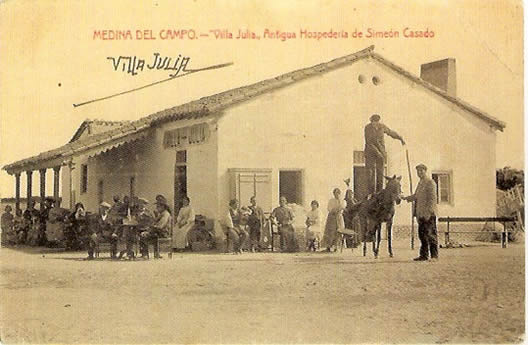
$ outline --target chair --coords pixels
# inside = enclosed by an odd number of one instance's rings
[[[229,234],[228,228],[224,225],[221,225],[225,237],[224,240],[225,245],[224,249],[224,253],[230,253],[230,249],[234,249],[235,243],[234,241]]]
[[[279,248],[281,247],[282,237],[281,233],[279,230],[279,229],[278,225],[274,224],[273,223],[269,218],[267,222],[271,236],[271,246],[270,248],[273,253],[274,251],[275,238],[278,236],[279,240]]]
[[[339,244],[340,242],[340,252],[343,252],[343,249],[346,245],[346,241],[348,238],[352,238],[357,244],[359,241],[358,231],[351,229],[344,229],[338,230],[338,234],[340,237]],[[349,248],[353,251],[354,247]]]
[[[94,249],[94,256],[95,258],[99,258],[100,254],[100,245],[101,244],[97,243]]]

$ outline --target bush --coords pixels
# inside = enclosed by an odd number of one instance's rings
[[[513,169],[507,166],[501,169],[496,169],[496,187],[501,190],[507,190],[512,188],[517,185],[522,185],[524,188],[524,174],[523,170]]]

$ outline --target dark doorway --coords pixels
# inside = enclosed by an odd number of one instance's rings
[[[182,206],[182,198],[187,195],[187,168],[186,164],[187,158],[187,151],[176,151],[176,159],[174,181],[174,215],[176,216],[179,210]]]
[[[365,158],[364,151],[354,151],[353,156],[353,167],[354,189],[354,196],[356,200],[360,201],[365,199],[368,195],[368,176],[365,164]],[[387,172],[387,164],[385,161],[384,168],[384,174],[388,173]]]
[[[367,171],[365,166],[354,166],[354,192],[354,196],[358,201],[363,200],[367,197],[368,193],[368,182]]]
[[[286,171],[279,171],[279,197],[284,195],[287,199],[288,203],[294,203],[302,206],[303,201],[302,180],[302,171],[298,170],[295,171],[290,170]]]

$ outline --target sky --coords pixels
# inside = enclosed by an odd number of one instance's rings
[[[369,1],[207,1],[203,0],[172,2],[158,0],[141,2],[117,1],[101,2],[3,0],[0,4],[0,166],[58,147],[68,142],[84,119],[121,120],[134,120],[161,110],[205,96],[255,82],[297,69],[321,63],[375,45],[375,51],[389,60],[419,76],[420,64],[450,57],[457,60],[457,96],[506,123],[505,132],[497,132],[497,166],[524,167],[523,68],[523,2],[510,0],[482,1],[475,0]],[[135,75],[115,70],[109,57],[136,56],[150,62],[154,53],[172,57],[180,55],[190,57],[189,67],[196,68],[232,61],[231,67],[198,73],[124,95],[78,107],[72,105],[145,85],[168,77],[167,71],[145,70]],[[367,31],[369,27],[377,31],[400,30],[400,38],[299,39],[299,31]],[[239,29],[248,29],[262,36],[264,30],[295,32],[298,38],[284,41],[275,39],[243,40],[215,39],[210,30],[229,30],[236,37]],[[94,30],[130,30],[135,39],[137,30],[151,30],[155,40],[108,40],[94,39]],[[192,30],[210,35],[193,40],[185,39],[161,40],[161,30]],[[0,175],[0,197],[14,196],[14,178],[3,171]],[[403,38],[401,31],[405,28],[434,31],[434,38]],[[38,194],[38,173],[34,173],[33,194]],[[52,191],[51,170],[48,174],[48,192]],[[20,189],[25,196],[25,175]]]

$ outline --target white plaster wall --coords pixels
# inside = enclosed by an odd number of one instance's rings
[[[226,211],[229,198],[229,180],[227,174],[228,168],[273,168],[273,201],[278,204],[278,169],[304,169],[304,207],[313,199],[319,200],[324,210],[334,187],[344,187],[343,179],[352,175],[353,150],[364,150],[363,128],[372,113],[379,113],[386,124],[407,139],[415,188],[418,181],[413,167],[421,161],[432,170],[453,170],[454,204],[439,206],[439,215],[490,216],[495,215],[495,134],[488,124],[420,86],[402,77],[375,60],[368,59],[261,96],[228,109],[218,123],[218,208],[221,213]],[[391,157],[388,167],[389,173],[404,175],[402,189],[406,195],[409,191],[407,167],[403,148],[398,141],[386,137],[386,145]],[[410,207],[402,204],[397,210],[395,223],[410,224]],[[379,76],[381,83],[373,86],[372,76]],[[361,73],[367,80],[362,84],[357,80]]]
[[[130,195],[130,177],[135,176],[135,189],[136,195],[153,202],[157,194],[163,194],[168,200],[171,206],[174,204],[174,172],[176,153],[176,149],[163,149],[163,134],[165,130],[188,125],[193,123],[183,121],[164,125],[163,127],[154,129],[143,139],[126,144],[92,158],[80,157],[75,158],[76,168],[73,172],[72,186],[76,193],[76,202],[82,202],[88,210],[96,212],[98,205],[98,181],[102,178],[104,186],[103,199],[111,204],[114,195]],[[212,218],[216,213],[216,138],[215,125],[212,126],[211,134],[206,143],[182,147],[178,149],[187,149],[187,171],[188,193],[196,213]],[[88,189],[87,193],[80,194],[80,166],[88,161]],[[69,206],[69,177],[68,168],[64,167],[62,171],[62,192],[65,197],[64,205]]]
[[[81,202],[88,211],[95,212],[98,210],[96,171],[95,159],[85,156],[81,156],[73,158],[74,168],[72,171],[71,187],[75,194],[74,203]],[[61,168],[62,190],[62,194],[64,198],[62,205],[64,207],[70,207],[70,188],[69,169],[67,166]],[[86,193],[80,193],[80,180],[81,164],[88,164],[88,184]]]
[[[136,168],[136,188],[137,194],[150,200],[155,200],[156,194],[164,194],[172,206],[174,203],[174,175],[176,155],[176,148],[168,149],[163,148],[163,133],[167,130],[192,124],[193,123],[180,121],[166,124],[160,128],[155,129],[153,133],[137,151],[138,157]],[[187,150],[187,191],[196,214],[201,214],[207,217],[214,217],[216,205],[216,131],[210,130],[211,135],[205,143],[185,146],[177,150]]]

